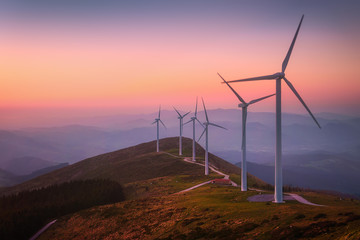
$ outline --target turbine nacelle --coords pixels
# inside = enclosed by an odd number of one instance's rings
[[[242,108],[246,107],[250,104],[247,103],[243,104],[245,103],[241,103],[237,105],[239,106],[237,107]]]
[[[283,72],[279,72],[274,74],[275,75],[277,79],[281,79],[285,77],[285,73]]]

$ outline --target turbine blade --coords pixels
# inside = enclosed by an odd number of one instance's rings
[[[174,107],[173,106],[174,109],[181,118],[181,115],[178,110]]]
[[[205,128],[205,127],[196,117],[196,119],[201,126]]]
[[[202,99],[203,105],[205,113],[207,123],[208,122],[209,122],[207,113],[205,105],[203,98]]]
[[[187,122],[182,125],[185,125],[193,121],[193,119],[192,119]]]
[[[299,100],[303,105],[313,119],[320,129],[321,127],[320,125],[312,113],[303,100],[299,94],[289,80],[288,81],[285,77],[283,78],[285,82],[286,82],[289,87],[297,97]]]
[[[258,76],[260,77],[249,78],[237,80],[227,81],[228,83],[235,82],[242,82],[249,81],[264,80],[272,80],[277,78],[280,76],[277,74],[272,74],[274,75]]]
[[[226,129],[226,128],[216,124],[212,123],[207,123],[210,125],[220,128],[227,130],[229,129]]]
[[[159,119],[159,120],[164,127],[166,130],[167,128],[163,122],[161,122],[163,121]]]
[[[256,99],[249,102],[249,106],[251,104],[253,104],[257,102],[261,101],[272,96],[276,95],[277,94],[273,94],[260,98]]]
[[[223,81],[223,82],[227,84],[227,85],[233,92],[242,103],[246,104],[246,102],[241,97],[230,85],[226,80],[225,82],[225,79],[218,73],[217,73],[219,76]]]
[[[155,124],[157,121],[156,120],[151,124]]]
[[[294,37],[291,44],[286,56],[282,64],[282,72],[284,72],[288,64],[293,48],[297,38],[298,33],[302,23],[304,16],[303,14],[299,24]]]
[[[197,110],[198,100],[198,96],[196,99],[196,103],[195,114],[195,119],[197,116]]]
[[[198,140],[198,143],[204,134],[206,130],[206,127],[200,136]]]
[[[190,113],[190,111],[188,112],[181,117],[183,118]]]
[[[159,107],[159,112],[158,117],[160,120],[160,117],[161,105]]]

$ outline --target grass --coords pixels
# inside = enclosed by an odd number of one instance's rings
[[[316,193],[301,193],[304,197],[309,196],[327,203],[327,207],[315,207],[301,204],[295,201],[289,201],[285,204],[263,203],[251,203],[246,200],[248,197],[259,193],[253,191],[241,192],[238,188],[208,184],[184,194],[172,195],[150,196],[135,200],[130,200],[120,203],[93,208],[61,218],[52,228],[39,238],[41,239],[184,239],[295,239],[299,238],[306,239],[310,238],[319,239],[358,239],[360,235],[359,224],[360,226],[360,201],[350,200],[337,201],[334,197]],[[170,184],[172,191],[204,180],[199,177],[183,175],[177,175],[165,180],[159,181],[158,186]]]

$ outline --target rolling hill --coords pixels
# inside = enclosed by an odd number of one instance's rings
[[[35,178],[28,181],[12,187],[0,189],[1,193],[6,195],[26,190],[30,190],[37,189],[69,181],[95,179],[108,179],[123,184],[127,184],[135,182],[167,176],[186,175],[190,175],[203,176],[204,168],[198,165],[190,164],[184,161],[180,158],[168,153],[177,153],[178,137],[160,139],[160,150],[163,152],[155,153],[156,140],[109,153],[99,155],[76,163]],[[229,174],[239,174],[241,169],[214,155],[210,154],[209,157],[210,164],[222,171]],[[183,138],[184,155],[191,156],[192,140],[187,138]],[[204,149],[199,145],[197,145],[197,156],[204,157]],[[260,180],[250,176],[253,182],[264,186],[266,183]]]

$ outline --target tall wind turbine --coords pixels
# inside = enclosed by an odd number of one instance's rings
[[[247,110],[248,106],[268,98],[275,95],[276,94],[273,94],[260,98],[252,100],[248,103],[244,101],[241,97],[219,73],[218,74],[223,81],[223,82],[227,84],[228,86],[237,97],[241,103],[237,106],[242,108],[242,148],[241,146],[242,152],[242,165],[241,170],[242,168],[241,175],[241,191],[247,191],[247,176],[246,155],[246,130]]]
[[[179,112],[175,107],[173,107],[175,111],[176,111],[179,116],[178,118],[180,123],[180,128],[179,143],[179,154],[181,157],[182,153],[182,140],[183,124],[183,118],[191,112],[187,112],[187,113],[183,115],[182,116]]]
[[[281,80],[284,80],[287,85],[293,92],[308,112],[319,128],[322,128],[299,94],[296,90],[292,84],[285,76],[285,71],[289,61],[296,39],[304,17],[303,14],[301,19],[292,42],[285,58],[283,61],[282,66],[281,72],[276,73],[272,75],[269,75],[251,78],[242,79],[238,80],[230,81],[229,82],[258,81],[256,80],[276,80],[276,141],[275,164],[275,184],[274,203],[283,203],[283,194],[282,171],[282,151],[281,128]]]
[[[160,118],[161,106],[159,106],[159,111],[158,118],[156,118],[154,122],[151,124],[155,124],[156,122],[157,126],[157,146],[156,148],[158,153],[159,151],[159,122],[163,125],[166,130],[166,126],[165,125]]]
[[[191,120],[190,120],[184,124],[184,125],[188,123],[193,122],[193,135],[192,156],[192,160],[195,161],[196,153],[196,143],[195,134],[196,136],[195,131],[195,121],[198,121],[202,127],[204,127],[200,121],[198,120],[197,115],[197,108],[198,98],[196,98],[196,105],[194,117],[191,117]]]
[[[206,122],[205,122],[202,124],[206,127],[205,128],[199,139],[200,140],[202,136],[206,133],[205,136],[206,149],[205,154],[205,175],[209,175],[209,171],[208,156],[208,129],[209,125],[221,128],[227,130],[227,129],[223,127],[213,123],[209,122],[209,121],[205,105],[203,98],[202,99],[203,105],[206,118]]]

